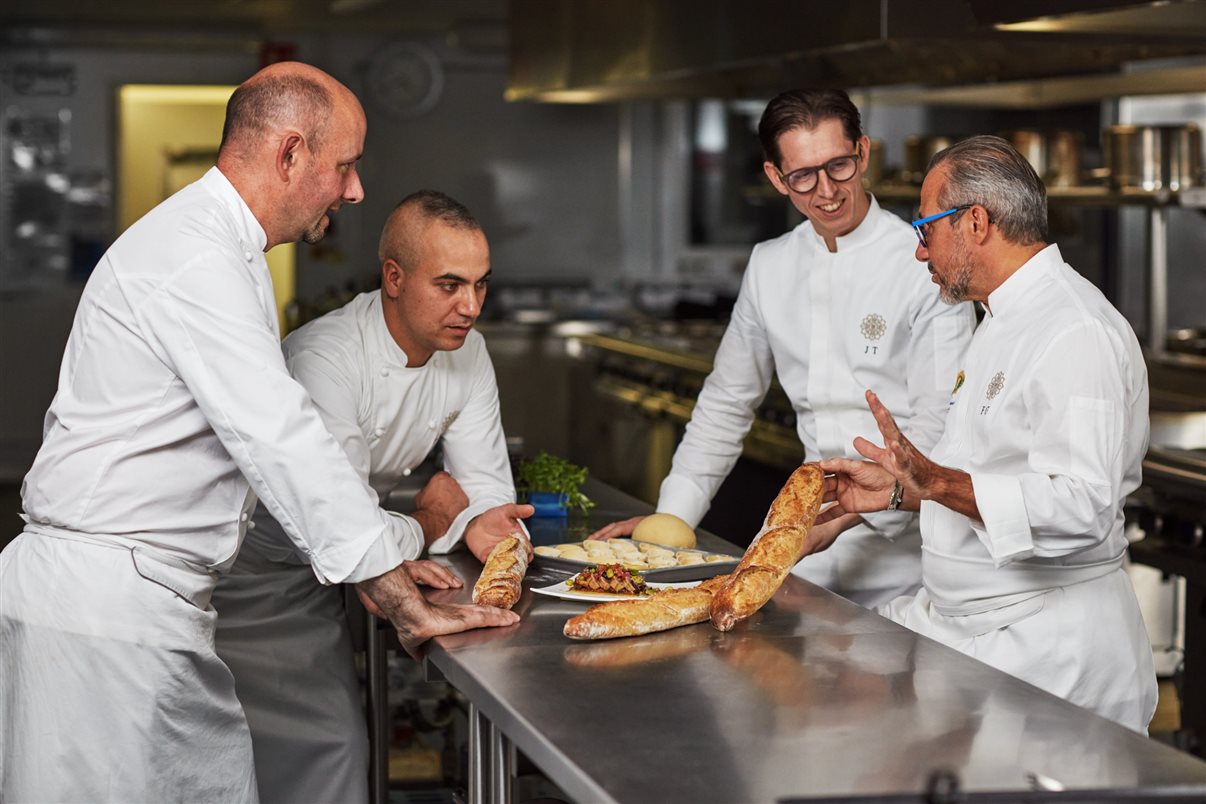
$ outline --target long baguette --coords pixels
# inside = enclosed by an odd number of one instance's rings
[[[474,604],[485,605],[503,609],[510,609],[518,600],[522,593],[522,583],[528,564],[528,558],[524,543],[524,538],[518,534],[512,534],[499,541],[492,550],[486,561],[481,574],[473,589],[472,598]]]
[[[719,630],[728,631],[738,622],[759,610],[776,592],[792,567],[800,558],[823,497],[823,473],[817,464],[803,464],[792,474],[770,507],[762,531],[748,549],[726,584],[714,595],[710,607],[710,621]]]
[[[726,574],[706,580],[696,587],[663,590],[643,598],[597,604],[581,614],[569,619],[562,630],[566,637],[582,640],[605,639],[646,634],[701,622],[708,619],[713,594],[728,579]]]

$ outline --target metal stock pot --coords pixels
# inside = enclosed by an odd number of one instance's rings
[[[1140,188],[1151,191],[1161,189],[1178,190],[1202,184],[1202,144],[1201,131],[1197,125],[1192,124],[1139,126],[1135,125],[1113,125],[1105,130],[1104,142],[1106,162],[1110,184],[1118,188]]]

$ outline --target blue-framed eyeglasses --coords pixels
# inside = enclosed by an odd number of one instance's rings
[[[974,204],[968,204],[957,206],[941,212],[926,217],[913,220],[911,224],[914,229],[923,248],[928,248],[927,240],[928,228],[930,224],[938,220],[961,212],[974,206]]]

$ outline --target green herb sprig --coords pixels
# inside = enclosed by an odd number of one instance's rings
[[[588,475],[588,470],[541,450],[537,457],[521,462],[518,471],[518,483],[522,491],[531,492],[545,492],[565,495],[568,505],[585,512],[596,505],[579,490]]]

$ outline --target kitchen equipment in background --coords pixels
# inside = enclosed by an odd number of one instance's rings
[[[866,166],[861,179],[864,188],[869,189],[878,186],[884,177],[884,144],[882,140],[870,139]]]
[[[1169,332],[1166,339],[1167,351],[1173,353],[1188,354],[1206,358],[1206,327],[1192,327],[1173,330]]]
[[[1201,130],[1197,125],[1190,123],[1181,125],[1139,125],[1121,124],[1108,127],[1104,133],[1105,154],[1110,184],[1116,188],[1139,188],[1149,191],[1164,189],[1175,191],[1199,185],[1202,179],[1202,145]]]
[[[1030,163],[1047,186],[1069,187],[1079,185],[1081,176],[1080,165],[1080,150],[1081,137],[1079,132],[1068,130],[1042,131],[1025,129],[1007,132],[1003,135]]]
[[[905,141],[905,162],[901,177],[903,181],[917,184],[921,184],[931,159],[939,152],[953,144],[957,138],[941,135],[909,135]]]

